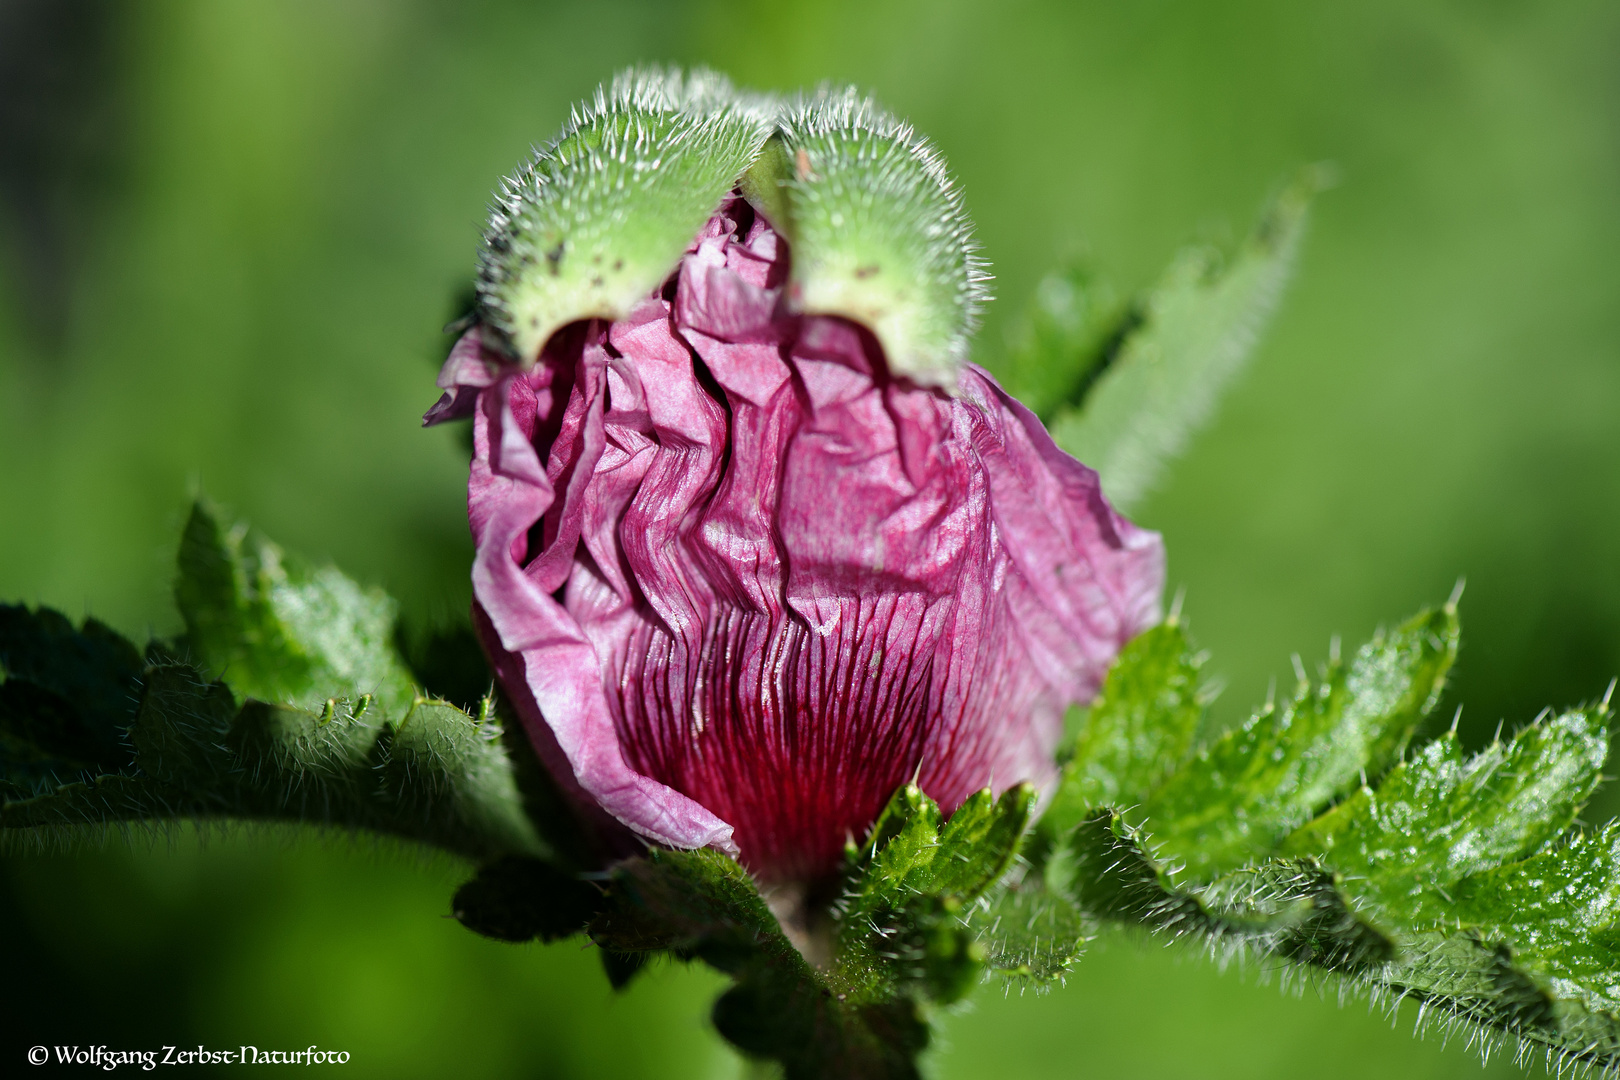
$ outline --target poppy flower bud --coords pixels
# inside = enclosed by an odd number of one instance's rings
[[[1064,709],[1088,701],[1123,643],[1158,620],[1165,561],[1159,536],[1128,523],[1103,498],[1096,473],[1057,448],[1036,418],[964,358],[983,278],[958,201],[935,154],[906,128],[851,94],[825,94],[785,105],[737,96],[716,77],[639,74],[615,83],[499,195],[481,269],[481,320],[453,347],[429,421],[472,414],[475,434],[469,493],[476,623],[499,678],[544,760],[574,797],[656,843],[731,851],[763,882],[825,880],[899,786],[913,779],[948,812],[980,788],[1052,784]]]

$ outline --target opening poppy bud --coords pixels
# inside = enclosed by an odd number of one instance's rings
[[[459,340],[439,380],[447,394],[427,419],[473,414],[475,435],[468,504],[475,541],[475,621],[500,679],[546,763],[577,799],[659,844],[728,850],[764,882],[814,883],[837,872],[848,836],[862,836],[896,789],[912,778],[948,812],[982,787],[1051,786],[1064,709],[1090,699],[1120,646],[1159,618],[1165,559],[1160,539],[1112,511],[1093,471],[1056,448],[1037,419],[964,358],[983,279],[959,204],[936,156],[906,128],[847,93],[781,104],[726,95],[714,80],[652,73],[618,81],[506,190],[486,242],[481,322]],[[576,262],[622,257],[590,237],[659,233],[691,219],[683,245],[655,275],[643,250],[622,258],[642,276],[613,296],[583,271],[572,291],[558,284]],[[633,199],[610,228],[567,217],[593,202],[592,187],[656,173],[684,176],[680,197],[659,194],[660,227],[638,225]],[[748,151],[716,162],[709,136]],[[656,145],[647,132],[685,131],[679,145]],[[526,317],[550,329],[543,340],[521,332]],[[697,165],[680,159],[683,146],[710,157]],[[547,204],[566,189],[573,211]],[[635,172],[636,155],[663,163]]]

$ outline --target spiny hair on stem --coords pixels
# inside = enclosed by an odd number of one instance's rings
[[[1432,995],[1401,984],[1399,978],[1400,960],[1361,973],[1322,969],[1290,961],[1267,948],[1266,935],[1252,936],[1201,933],[1187,928],[1138,926],[1134,935],[1171,945],[1192,944],[1194,953],[1215,961],[1223,972],[1235,967],[1238,977],[1252,980],[1255,985],[1267,985],[1275,975],[1280,992],[1298,997],[1313,989],[1323,998],[1334,992],[1341,1008],[1359,998],[1394,1024],[1399,1024],[1401,1007],[1409,1001],[1417,1005],[1411,1033],[1422,1040],[1438,1034],[1442,1047],[1461,1037],[1466,1048],[1478,1053],[1483,1064],[1505,1048],[1511,1047],[1514,1063],[1525,1068],[1540,1055],[1547,1070],[1556,1076],[1620,1078],[1620,1062],[1596,1043],[1580,1049],[1558,1046],[1529,1027],[1517,1028],[1489,1003]]]

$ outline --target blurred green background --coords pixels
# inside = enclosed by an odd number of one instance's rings
[[[503,3],[0,0],[0,595],[100,616],[133,636],[174,631],[168,568],[189,492],[200,486],[287,544],[392,589],[416,621],[454,619],[467,604],[464,460],[453,433],[418,429],[491,186],[599,80],[634,60],[711,64],[758,88],[854,80],[936,139],[961,181],[998,283],[981,341],[990,360],[1044,271],[1078,255],[1129,290],[1148,284],[1183,242],[1241,235],[1268,194],[1303,162],[1335,161],[1343,182],[1320,199],[1293,288],[1247,375],[1139,520],[1164,531],[1194,631],[1227,684],[1214,719],[1230,723],[1338,632],[1351,644],[1467,580],[1464,653],[1444,713],[1463,701],[1469,739],[1600,692],[1620,667],[1620,456],[1611,429],[1620,391],[1620,13],[1612,2],[1195,0]],[[0,1003],[5,1069],[35,1042],[346,1048],[348,1076],[725,1076],[741,1069],[704,1020],[717,977],[669,967],[615,998],[587,948],[496,946],[444,917],[461,868],[388,845],[267,832],[175,833],[65,852],[8,854],[0,891],[8,976]],[[1411,1037],[1411,1007],[1394,1022],[1323,987],[1297,995],[1173,950],[1104,941],[1056,993],[1011,1002],[989,987],[944,1026],[938,1077],[1479,1076],[1474,1050]],[[1498,1058],[1490,1076],[1522,1074]]]

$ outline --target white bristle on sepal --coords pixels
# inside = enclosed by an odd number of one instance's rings
[[[584,104],[575,106],[562,132],[495,191],[478,263],[478,292],[484,321],[502,333],[520,361],[533,362],[556,329],[585,318],[621,318],[674,270],[687,245],[749,167],[770,135],[774,105],[770,99],[735,91],[724,77],[711,71],[645,68],[622,72]]]
[[[786,152],[781,159],[789,174],[781,179],[792,215],[786,229],[794,249],[793,300],[805,313],[839,315],[865,324],[879,340],[892,373],[926,385],[954,388],[983,303],[989,299],[987,264],[980,258],[961,195],[933,144],[852,88],[823,88],[815,93],[786,102],[778,121]]]

